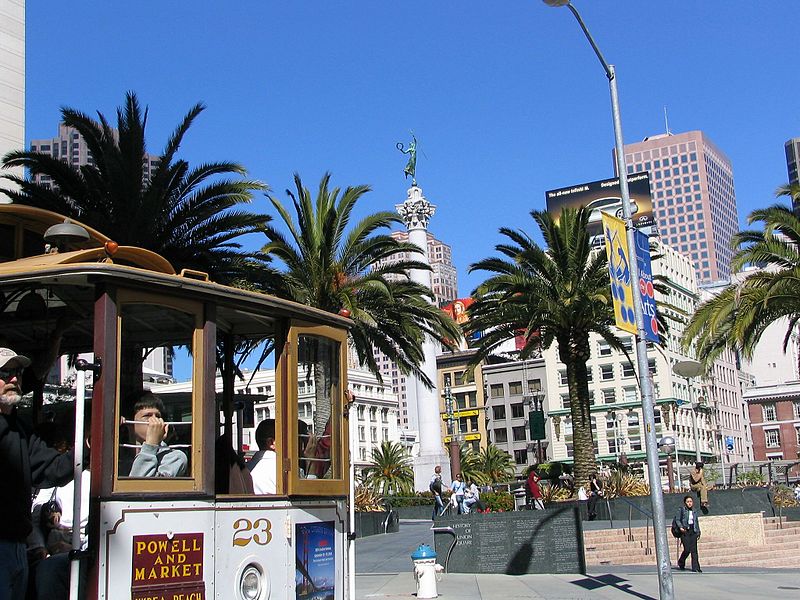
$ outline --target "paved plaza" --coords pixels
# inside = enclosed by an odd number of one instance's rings
[[[503,600],[532,599],[564,600],[597,599],[658,600],[658,583],[654,567],[614,567],[610,570],[592,567],[587,575],[527,575],[521,576],[473,574],[443,574],[438,587],[440,598],[458,600]],[[358,600],[389,600],[414,597],[415,585],[411,570],[410,554],[422,543],[434,544],[429,522],[402,521],[399,533],[373,536],[358,540],[356,547],[356,596]],[[675,571],[674,575],[675,597],[680,600],[709,600],[733,598],[762,599],[800,599],[800,571],[780,569],[738,569],[709,567],[701,574]]]

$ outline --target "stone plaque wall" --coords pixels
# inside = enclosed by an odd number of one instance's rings
[[[582,529],[577,506],[564,506],[541,511],[519,511],[515,512],[460,515],[437,520],[436,527],[451,527],[455,534],[456,544],[451,553],[447,567],[449,572],[472,573],[526,574],[547,573],[585,573],[585,564]],[[444,565],[454,538],[452,533],[436,532],[434,538],[439,563]]]

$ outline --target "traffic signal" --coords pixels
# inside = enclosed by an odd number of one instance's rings
[[[529,414],[529,424],[531,440],[542,440],[546,439],[545,426],[545,419],[543,411],[531,411]]]

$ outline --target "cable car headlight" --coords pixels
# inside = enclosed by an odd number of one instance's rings
[[[241,575],[239,585],[240,597],[244,600],[258,600],[261,596],[263,585],[262,578],[263,580],[262,571],[256,566],[250,563],[243,571]]]

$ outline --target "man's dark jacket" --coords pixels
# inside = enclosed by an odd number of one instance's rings
[[[694,515],[693,523],[695,532],[700,533],[699,516],[696,510],[690,509],[683,505],[679,510],[675,517],[675,520],[678,526],[688,531],[690,530],[689,517],[690,512],[695,514]]]
[[[49,447],[39,438],[26,432],[13,411],[10,415],[0,415],[0,509],[2,513],[0,520],[0,541],[24,542],[32,528],[31,519],[32,491],[34,487],[39,488],[61,486],[70,481],[73,475],[73,456],[71,452],[62,454]]]

